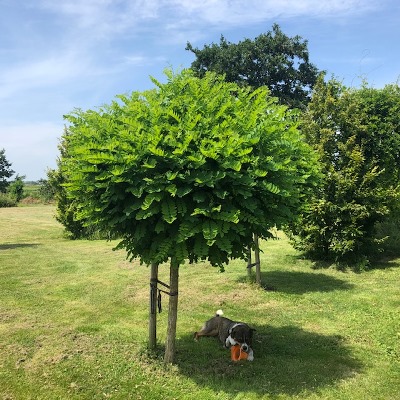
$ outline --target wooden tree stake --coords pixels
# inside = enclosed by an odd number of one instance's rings
[[[170,269],[170,292],[168,318],[168,323],[166,344],[164,360],[165,363],[173,363],[175,358],[176,338],[177,317],[178,313],[178,295],[179,273],[179,265],[174,264],[171,260]]]
[[[158,263],[151,263],[150,290],[150,301],[149,324],[149,349],[153,351],[156,349],[157,335],[157,293],[158,271]]]

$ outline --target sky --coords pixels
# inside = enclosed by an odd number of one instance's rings
[[[229,42],[236,43],[246,38],[252,39],[271,30],[276,22],[285,34],[291,37],[298,35],[308,42],[310,61],[320,70],[324,70],[348,86],[359,87],[364,79],[373,87],[382,88],[387,84],[400,83],[400,2],[395,0],[0,0],[0,150],[5,148],[5,154],[14,171],[28,182],[46,178],[46,171],[57,166],[58,144],[66,122],[63,117],[75,108],[95,109],[114,100],[116,95],[154,88],[150,75],[163,82],[165,68],[172,68],[176,71],[189,67],[195,59],[194,54],[185,50],[187,42],[198,48],[210,43],[218,43],[222,34]]]

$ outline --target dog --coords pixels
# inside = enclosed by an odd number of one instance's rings
[[[248,353],[248,361],[254,361],[254,355],[252,345],[253,333],[256,329],[250,328],[247,324],[240,322],[236,322],[222,316],[223,314],[222,310],[218,310],[215,316],[207,321],[205,323],[200,331],[194,333],[194,338],[197,342],[200,337],[206,336],[207,337],[218,337],[225,348],[229,348],[234,345],[239,344],[244,352]]]

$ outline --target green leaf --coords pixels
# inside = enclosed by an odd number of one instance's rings
[[[203,222],[202,229],[204,238],[208,240],[211,240],[215,239],[219,232],[218,225],[216,222],[209,220]]]
[[[208,255],[209,247],[207,244],[206,240],[201,235],[197,235],[195,238],[194,247],[193,245],[194,251],[194,252],[199,258],[203,258],[207,256]]]
[[[173,110],[168,110],[168,115],[169,115],[175,119],[178,123],[181,123],[182,121],[178,114]]]
[[[188,259],[188,250],[185,242],[178,242],[174,247],[175,251],[175,255],[176,261],[178,264],[183,264],[186,259]]]
[[[155,203],[157,204],[153,204],[147,209],[141,209],[137,212],[136,216],[136,220],[143,220],[149,218],[154,215],[158,214],[160,212],[160,208],[159,204]]]
[[[176,195],[181,198],[183,197],[192,191],[192,188],[188,185],[182,185],[184,186],[179,186],[177,189]]]
[[[270,182],[265,182],[264,185],[265,188],[269,191],[274,194],[278,194],[282,191],[277,186]]]
[[[161,204],[162,215],[164,220],[168,223],[171,224],[177,219],[177,212],[174,200],[167,196]]]
[[[160,157],[163,157],[165,154],[164,150],[161,149],[154,146],[150,145],[148,148],[149,151],[153,154]]]
[[[222,211],[218,213],[213,215],[213,218],[227,222],[229,222],[235,224],[239,223],[240,210],[234,210],[230,211]]]
[[[159,201],[163,198],[164,194],[159,192],[154,192],[156,193],[151,193],[147,194],[141,206],[142,210],[146,210],[152,205],[153,201],[161,202]]]
[[[238,160],[227,160],[221,165],[226,169],[231,169],[238,172],[241,170],[242,165],[240,161]]]
[[[174,184],[170,184],[172,185],[168,185],[165,189],[165,191],[169,193],[170,193],[174,198],[177,192],[177,186]]]
[[[195,208],[193,212],[192,211],[191,216],[202,215],[207,216],[209,215],[209,211],[207,209],[201,208]]]
[[[179,172],[180,171],[167,171],[166,174],[167,179],[171,181],[172,180],[174,180],[177,176]]]
[[[147,160],[143,163],[143,167],[147,169],[154,169],[156,167],[157,163],[157,161],[153,158]]]

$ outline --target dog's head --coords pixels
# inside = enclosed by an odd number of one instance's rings
[[[243,351],[248,352],[252,346],[253,332],[256,330],[251,328],[248,325],[239,323],[241,324],[236,324],[230,329],[229,333],[230,341],[231,345],[238,344],[240,345]]]

